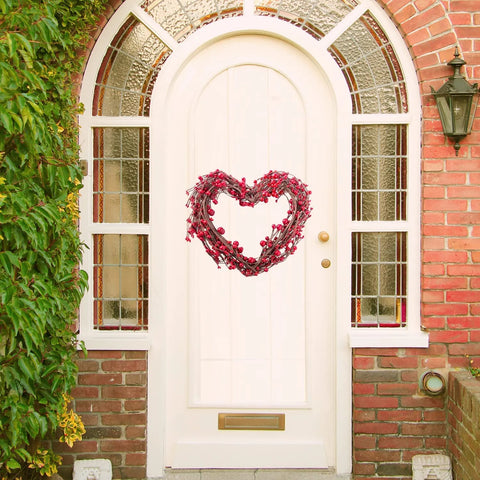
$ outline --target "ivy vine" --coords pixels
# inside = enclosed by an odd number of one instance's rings
[[[53,474],[59,459],[54,453],[40,448],[42,439],[50,436],[65,423],[65,399],[76,382],[77,370],[75,362],[77,343],[73,328],[79,303],[87,284],[86,274],[78,268],[82,248],[77,229],[77,202],[82,178],[78,157],[77,134],[77,116],[81,109],[76,96],[73,78],[82,68],[82,59],[79,53],[89,39],[89,33],[106,4],[106,0],[0,0],[0,478],[29,478]]]

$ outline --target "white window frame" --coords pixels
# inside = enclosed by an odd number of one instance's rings
[[[81,241],[87,246],[83,254],[82,268],[88,273],[90,281],[90,287],[83,298],[80,307],[79,340],[84,342],[85,348],[92,350],[149,350],[151,341],[149,331],[101,331],[94,328],[93,315],[93,235],[98,234],[136,234],[151,235],[151,224],[105,223],[93,223],[93,129],[97,127],[143,127],[151,129],[152,122],[150,117],[106,116],[93,116],[91,113],[98,70],[113,39],[130,14],[137,16],[148,16],[139,6],[140,0],[127,0],[119,8],[104,28],[92,51],[84,73],[80,101],[85,107],[84,113],[79,117],[80,131],[79,136],[80,152],[81,158],[87,162],[87,173],[84,177],[80,198],[80,220],[79,224]],[[148,318],[151,318],[149,301]],[[151,293],[149,289],[149,298]]]
[[[378,221],[353,221],[350,212],[348,225],[344,224],[345,229],[339,237],[343,237],[343,244],[338,251],[351,251],[351,238],[353,232],[407,232],[407,326],[399,328],[382,327],[378,328],[350,328],[349,343],[351,348],[398,348],[402,347],[425,348],[429,345],[428,334],[421,329],[420,305],[421,301],[420,288],[420,278],[421,246],[420,242],[421,224],[421,143],[420,139],[421,125],[421,101],[418,81],[412,60],[403,39],[385,12],[369,0],[365,0],[360,4],[372,13],[384,30],[394,49],[404,74],[408,101],[408,114],[352,114],[350,130],[352,125],[373,125],[402,124],[407,125],[407,221],[382,222]],[[343,188],[339,185],[339,204],[351,205],[351,164],[349,170],[339,175],[339,181],[346,179]],[[351,299],[351,255],[348,262],[348,270],[344,272],[349,279],[338,292],[339,297]],[[343,313],[340,318],[351,319],[351,306],[345,302],[341,306]]]

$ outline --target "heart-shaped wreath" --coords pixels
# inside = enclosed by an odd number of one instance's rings
[[[192,208],[192,213],[188,219],[187,242],[196,235],[203,244],[208,255],[210,255],[219,267],[222,263],[230,269],[238,269],[244,276],[256,276],[283,261],[296,251],[298,242],[303,238],[302,231],[306,221],[311,215],[310,192],[305,184],[298,179],[285,172],[271,171],[255,182],[252,187],[246,184],[245,177],[240,181],[220,170],[199,177],[197,184],[186,193],[190,196],[186,205]],[[283,195],[287,197],[289,205],[286,217],[278,224],[273,224],[271,234],[260,241],[262,249],[258,258],[243,256],[243,249],[237,241],[229,241],[222,235],[226,232],[223,227],[216,227],[213,223],[214,211],[211,204],[218,205],[218,198],[222,193],[236,199],[240,205],[253,207],[260,202],[268,203],[269,198],[278,199]]]

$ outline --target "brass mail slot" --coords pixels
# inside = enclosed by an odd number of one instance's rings
[[[259,414],[251,413],[253,414],[233,413],[218,413],[218,430],[285,430],[285,414]]]

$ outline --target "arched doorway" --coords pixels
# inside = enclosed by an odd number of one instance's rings
[[[88,348],[149,349],[148,472],[152,477],[161,475],[166,465],[188,466],[175,458],[174,442],[185,447],[180,457],[191,459],[199,444],[219,445],[218,435],[229,439],[218,451],[230,456],[229,448],[240,443],[238,432],[219,432],[215,421],[220,413],[284,413],[286,407],[298,413],[320,408],[315,421],[303,420],[313,431],[285,440],[284,445],[310,443],[316,463],[304,458],[284,466],[330,467],[343,474],[351,470],[351,380],[350,345],[413,341],[419,327],[413,300],[406,303],[406,291],[415,300],[415,268],[406,270],[405,250],[412,265],[416,262],[415,208],[405,207],[406,187],[414,194],[418,182],[405,161],[415,153],[418,121],[407,79],[413,80],[410,64],[401,65],[398,55],[381,25],[389,22],[371,2],[308,5],[308,16],[262,2],[230,2],[209,15],[204,2],[175,10],[174,3],[126,1],[111,20],[90,60],[81,97],[88,109],[82,120],[82,146],[93,168],[85,183],[82,231],[86,243],[94,247],[84,260],[94,282],[82,308],[82,334]],[[301,295],[281,309],[284,314],[302,304],[302,312],[283,316],[284,339],[271,337],[278,328],[251,317],[251,309],[261,311],[264,294],[248,308],[236,297],[216,293],[235,278],[223,281],[223,272],[212,273],[206,289],[200,290],[209,259],[194,245],[184,247],[185,203],[184,190],[192,186],[196,175],[227,166],[251,182],[271,168],[291,170],[310,185],[317,204],[301,251],[264,277],[273,285],[248,286],[241,298],[251,300],[263,288],[285,301],[285,285],[294,285]],[[192,321],[191,311],[226,301],[234,315],[226,323],[207,314],[199,324]],[[400,242],[389,258],[364,259],[363,246],[393,239]],[[249,444],[275,443],[287,431],[263,432],[240,432]],[[370,291],[358,290],[357,272],[378,279],[381,271],[388,277],[387,287],[377,281],[368,283]],[[358,165],[373,165],[376,181],[362,184]],[[188,426],[202,424],[195,414],[204,408],[209,426],[203,436]],[[262,464],[250,451],[251,461],[222,466],[279,466],[271,459]],[[285,353],[290,330],[299,326],[291,338],[304,347]],[[316,236],[321,229],[330,232],[330,242],[320,243]],[[191,466],[213,466],[204,453]],[[240,121],[244,112],[255,112],[255,123]],[[239,112],[225,122],[217,112]],[[324,257],[333,263],[329,270],[318,265]],[[404,210],[382,208],[387,204],[404,204]],[[382,183],[390,171],[398,181]],[[113,261],[106,252],[122,251]],[[281,346],[282,355],[275,354],[273,345]],[[371,216],[361,209],[374,205]],[[174,410],[180,403],[191,412]],[[223,378],[222,387],[213,384],[216,378]],[[322,417],[328,434],[322,437]],[[133,184],[126,181],[133,167]],[[199,331],[201,341],[190,343]],[[240,122],[236,135],[228,133]],[[250,333],[259,327],[255,342]],[[297,122],[278,121],[293,116]],[[261,356],[266,344],[270,354]],[[284,62],[290,57],[295,69]],[[210,342],[215,331],[219,341]]]

